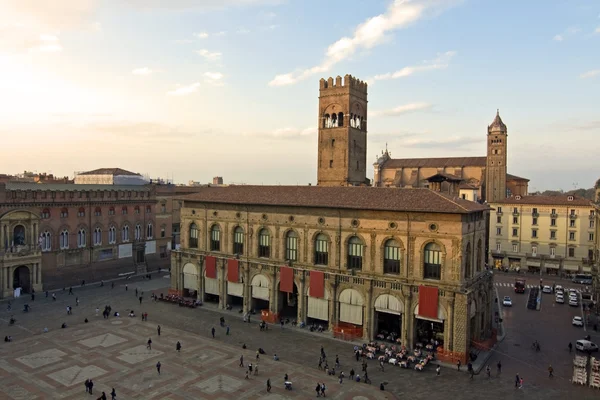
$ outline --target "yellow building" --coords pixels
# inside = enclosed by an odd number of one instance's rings
[[[447,354],[465,361],[472,341],[492,337],[492,276],[485,269],[486,230],[487,206],[424,189],[305,186],[231,186],[202,188],[198,193],[184,197],[181,210],[182,230],[180,250],[172,253],[171,293],[216,302],[220,308],[232,307],[259,313],[264,310],[263,318],[275,321],[283,317],[301,323],[322,325],[338,336],[373,339],[385,331],[407,345],[434,338],[441,342]]]
[[[592,201],[570,195],[552,196],[515,196],[489,204],[492,208],[490,223],[489,239],[491,260],[496,268],[520,269],[538,272],[541,270],[550,274],[571,274],[579,272],[591,273],[596,245],[597,214],[595,205]]]

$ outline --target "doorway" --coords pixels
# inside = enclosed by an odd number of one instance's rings
[[[30,293],[31,291],[30,272],[28,266],[20,266],[14,270],[13,281],[13,289],[21,288],[22,293]]]

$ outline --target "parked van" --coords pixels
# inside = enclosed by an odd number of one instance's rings
[[[575,346],[576,350],[582,351],[585,352],[596,352],[599,350],[598,346],[594,343],[590,341],[586,340],[577,340]]]

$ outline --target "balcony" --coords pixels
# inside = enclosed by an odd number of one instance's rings
[[[520,215],[519,212],[514,210],[512,213],[513,216],[519,216]]]
[[[4,258],[5,261],[13,261],[18,260],[22,258],[33,257],[37,257],[41,256],[41,250],[39,246],[35,246],[33,245],[29,246],[25,245],[26,246],[17,246],[9,247],[1,251],[0,252],[0,257]]]
[[[556,213],[551,213],[550,216],[552,218],[558,218],[558,214]]]
[[[498,210],[497,213],[498,216],[502,216],[503,214],[504,213],[500,210]]]
[[[540,258],[541,256],[537,253],[526,253],[526,257],[531,258]]]
[[[577,215],[575,214],[569,214],[569,218],[572,219],[576,219],[577,217]]]
[[[595,214],[590,214],[589,216],[589,220],[594,220],[595,218]]]

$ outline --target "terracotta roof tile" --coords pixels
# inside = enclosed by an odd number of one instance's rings
[[[507,180],[519,180],[530,181],[529,179],[520,177],[515,175],[509,174],[507,172],[506,176]]]
[[[516,204],[539,205],[574,206],[593,206],[593,201],[576,196],[568,195],[551,196],[547,195],[531,195],[529,196],[514,196],[494,202],[493,204]],[[569,200],[570,197],[573,200]]]
[[[385,188],[363,187],[333,187],[311,186],[261,186],[241,185],[239,186],[205,187],[200,189],[197,193],[181,197],[185,201],[193,201],[211,203],[303,207],[393,211],[445,213],[467,213],[488,210],[487,206],[447,195],[422,188]]]
[[[487,157],[461,157],[439,158],[417,158],[395,159],[389,159],[384,163],[383,168],[434,168],[457,167],[476,166],[485,168]]]

